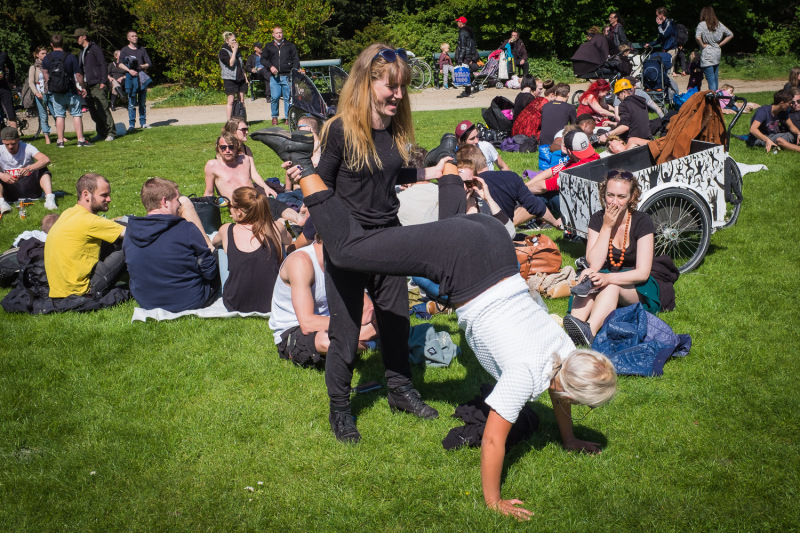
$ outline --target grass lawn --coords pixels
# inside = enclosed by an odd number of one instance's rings
[[[330,433],[323,373],[299,368],[279,359],[265,319],[206,320],[190,318],[160,323],[130,323],[134,302],[94,313],[31,317],[0,312],[0,531],[421,531],[600,531],[760,531],[797,529],[799,480],[798,307],[790,303],[800,288],[796,244],[800,241],[799,156],[789,153],[765,154],[733,138],[730,152],[739,162],[767,164],[770,169],[744,177],[745,202],[737,226],[714,234],[704,264],[676,282],[677,310],[661,315],[677,332],[691,334],[694,346],[686,358],[669,361],[661,378],[620,378],[618,397],[576,426],[577,437],[604,443],[604,453],[592,457],[563,452],[547,394],[533,405],[542,420],[539,432],[507,455],[502,497],[522,499],[535,514],[526,526],[487,510],[482,500],[478,448],[446,452],[440,442],[460,422],[448,416],[490,379],[470,353],[452,316],[434,317],[435,326],[449,331],[466,352],[447,369],[415,368],[414,383],[442,416],[432,422],[390,412],[382,391],[353,397],[363,442],[355,446],[338,444]],[[75,204],[74,181],[87,170],[104,174],[112,184],[111,216],[145,213],[137,195],[144,179],[156,175],[179,181],[183,193],[203,194],[203,163],[212,157],[218,125],[156,128],[84,149],[36,145],[51,156],[55,188],[70,193],[59,201],[61,210]],[[415,113],[419,143],[431,149],[460,119],[480,120],[479,109],[464,111]],[[22,230],[37,228],[45,211],[40,201],[21,222],[14,211],[0,220],[0,249],[6,249]],[[354,384],[383,377],[380,355],[372,351],[358,362]],[[279,175],[279,159],[260,143],[250,142],[262,176]],[[503,154],[513,169],[537,168],[532,154]],[[552,232],[569,263],[584,252]],[[551,311],[564,315],[567,300],[549,301]],[[766,104],[771,94],[745,95]],[[744,133],[750,120],[744,117],[735,132]]]

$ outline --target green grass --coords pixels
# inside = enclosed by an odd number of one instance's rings
[[[182,87],[178,85],[166,85],[162,86],[157,86],[150,90],[148,97],[153,103],[152,108],[190,107],[194,106],[226,104],[226,96],[224,91],[209,89],[205,90],[191,87]]]
[[[439,441],[459,422],[449,417],[456,405],[472,398],[489,378],[469,352],[452,316],[435,317],[436,327],[450,331],[466,353],[446,369],[415,368],[414,382],[442,416],[433,422],[390,413],[382,391],[353,398],[363,442],[356,446],[339,445],[330,434],[323,372],[299,369],[278,358],[267,323],[260,319],[203,320],[192,318],[160,323],[130,323],[134,302],[94,313],[31,317],[0,313],[0,530],[7,531],[495,531],[520,530],[520,524],[486,510],[482,501],[477,448],[446,452]],[[669,361],[661,378],[621,378],[618,397],[576,427],[577,436],[605,444],[603,454],[593,457],[565,453],[558,444],[558,433],[546,394],[533,406],[543,420],[539,432],[508,454],[502,495],[523,499],[535,514],[525,531],[764,531],[797,529],[799,404],[797,359],[798,277],[796,243],[800,241],[797,170],[800,159],[792,153],[766,154],[733,139],[730,153],[741,162],[766,164],[770,169],[744,177],[745,202],[737,226],[714,234],[704,264],[677,282],[678,309],[661,315],[677,332],[691,334],[694,346],[686,358]],[[155,128],[87,149],[38,146],[52,157],[55,188],[71,191],[78,175],[93,170],[108,176],[112,185],[111,216],[143,212],[137,193],[145,177],[158,175],[179,181],[183,193],[203,193],[203,163],[213,156],[213,142],[220,125]],[[419,143],[430,148],[461,119],[480,120],[479,110],[415,113]],[[12,213],[0,220],[0,248],[6,248],[20,231],[36,228],[45,212],[39,202],[22,222]],[[354,383],[383,378],[379,353],[369,353],[358,362]],[[250,143],[263,176],[279,174],[279,161],[263,145]],[[503,154],[514,170],[537,167],[533,154]],[[551,232],[569,262],[583,252]],[[566,301],[549,301],[551,311],[564,314]],[[59,202],[62,209],[75,204],[73,194]],[[747,117],[735,129],[746,132]]]
[[[751,54],[739,54],[733,55],[723,54],[720,66],[720,78],[748,80],[761,80],[770,79],[781,80],[785,83],[788,79],[790,68],[800,65],[800,57],[792,55],[778,56],[770,56]]]

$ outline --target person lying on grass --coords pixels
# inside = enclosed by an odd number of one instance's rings
[[[362,228],[315,172],[309,158],[313,144],[311,137],[277,128],[256,132],[253,137],[268,145],[283,159],[299,163],[290,174],[300,185],[310,212],[325,243],[327,257],[340,268],[378,275],[404,275],[423,276],[440,285],[440,290],[453,304],[468,344],[485,370],[498,381],[487,401],[491,408],[483,437],[481,455],[481,475],[484,498],[488,507],[521,520],[529,519],[532,512],[520,506],[523,502],[516,499],[502,499],[500,484],[506,439],[523,406],[548,389],[564,448],[599,454],[599,444],[577,439],[572,431],[571,404],[595,407],[610,401],[616,390],[616,374],[610,361],[604,355],[588,350],[577,350],[566,334],[530,296],[527,285],[519,274],[515,252],[503,224],[492,217],[480,214],[460,215],[443,218],[442,205],[450,199],[440,195],[440,220],[432,223],[370,230]],[[447,163],[439,183],[441,195],[452,194],[454,203],[463,202],[464,186],[455,165]]]

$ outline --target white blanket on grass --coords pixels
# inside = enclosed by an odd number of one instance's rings
[[[750,173],[751,173],[763,170],[768,170],[767,166],[762,164],[747,164],[736,162],[737,165],[741,173],[742,177]]]
[[[135,308],[132,317],[131,322],[138,321],[146,322],[148,318],[158,321],[167,320],[171,320],[190,315],[197,316],[203,318],[221,318],[244,317],[256,316],[266,318],[270,318],[270,313],[228,311],[225,307],[221,296],[211,305],[205,308],[189,310],[175,313],[159,308],[151,309]]]

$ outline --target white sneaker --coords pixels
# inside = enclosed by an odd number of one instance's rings
[[[116,139],[115,135],[108,135],[105,139],[106,142],[113,141]]]
[[[47,194],[46,197],[45,203],[44,205],[45,209],[50,210],[57,210],[58,208],[55,201],[55,197],[54,194]]]
[[[141,124],[141,129],[149,129],[152,127],[148,124],[143,124],[142,126]]]
[[[3,199],[0,199],[0,214],[3,214],[11,211],[12,209],[10,205]]]

